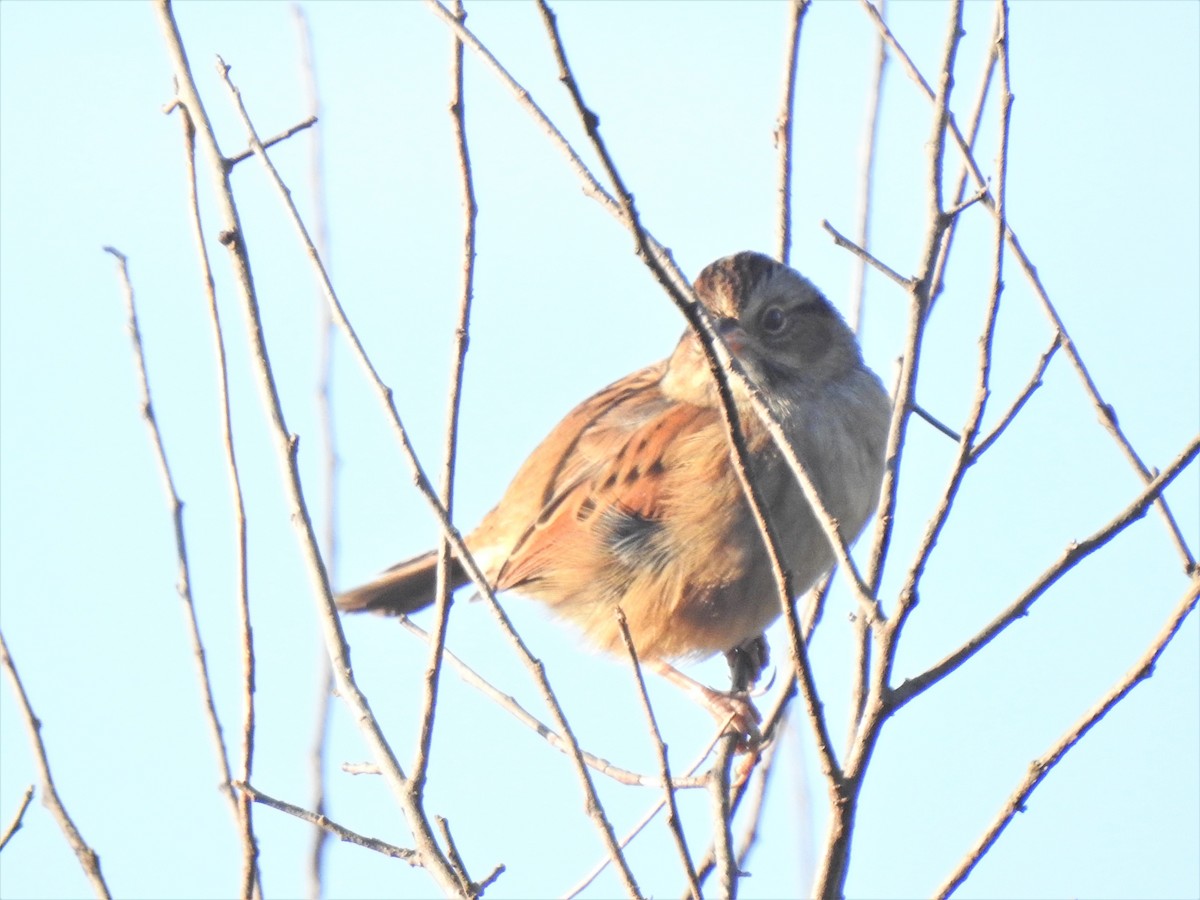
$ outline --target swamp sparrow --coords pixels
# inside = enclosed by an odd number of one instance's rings
[[[766,549],[737,475],[713,377],[697,337],[689,329],[669,358],[625,377],[581,403],[556,426],[522,465],[499,503],[464,540],[492,587],[533,597],[580,626],[590,640],[610,653],[623,650],[615,609],[621,606],[640,659],[689,690],[742,733],[755,731],[745,706],[680,674],[668,662],[765,645],[759,636],[782,612]],[[759,253],[742,252],[710,263],[695,280],[694,293],[714,319],[718,333],[775,414],[847,543],[857,537],[878,503],[891,403],[878,377],[865,366],[853,333],[823,295],[799,273]],[[796,593],[805,591],[833,566],[834,553],[793,474],[742,390],[733,388],[754,479],[780,544],[779,551]],[[436,553],[429,552],[392,567],[372,581],[337,597],[341,610],[409,614],[434,602]],[[449,577],[454,588],[469,582],[461,562],[452,560]]]

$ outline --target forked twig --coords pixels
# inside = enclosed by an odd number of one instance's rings
[[[957,669],[986,646],[1008,627],[1027,614],[1033,603],[1064,575],[1082,560],[1110,542],[1114,537],[1140,519],[1170,483],[1192,463],[1200,451],[1200,435],[1192,440],[1172,462],[1123,509],[1106,524],[1081,541],[1073,541],[1061,554],[1058,559],[1045,570],[1004,610],[987,625],[958,648],[921,674],[906,680],[890,692],[889,705],[898,709]]]
[[[965,880],[1018,813],[1024,811],[1029,797],[1050,772],[1081,739],[1140,683],[1152,676],[1157,662],[1188,616],[1196,607],[1200,591],[1200,577],[1195,577],[1160,632],[1142,656],[1104,697],[1099,701],[1046,753],[1031,764],[1029,773],[1010,797],[998,815],[951,875],[943,882],[934,895],[939,900],[949,897]]]

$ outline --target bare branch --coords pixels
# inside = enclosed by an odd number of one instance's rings
[[[572,752],[571,745],[567,740],[527,711],[513,696],[505,694],[491,684],[449,649],[444,649],[444,657],[466,683],[474,687],[523,724],[545,739],[552,747],[569,756]],[[590,767],[619,783],[632,786],[658,787],[663,784],[660,778],[640,774],[618,767],[606,760],[581,749],[584,761]],[[427,642],[432,642],[432,636],[406,617],[400,617],[397,622],[412,634]],[[673,789],[681,789],[702,787],[707,784],[707,778],[676,778],[671,782]]]
[[[244,498],[232,435],[232,420],[226,348],[213,277],[202,225],[195,158],[195,128],[186,105],[175,101],[170,107],[178,110],[184,133],[185,166],[191,229],[202,274],[212,332],[218,379],[218,393],[221,410],[222,442],[233,507],[240,637],[242,653],[242,690],[243,712],[239,780],[246,781],[252,776],[255,724],[255,659],[249,603],[247,527]],[[253,828],[251,803],[242,795],[237,798],[236,813],[240,823],[243,858],[242,897],[263,895],[258,867],[258,847]]]
[[[22,826],[23,818],[26,811],[31,802],[35,789],[33,785],[29,785],[26,790],[15,814],[11,822],[0,835],[0,850],[4,849],[14,835]]]
[[[860,152],[860,184],[857,229],[857,246],[862,248],[864,255],[869,244],[869,229],[872,206],[876,152],[881,101],[888,57],[885,44],[881,37],[877,42],[874,76],[867,104],[867,123],[864,132]],[[860,264],[852,270],[852,283],[850,291],[851,306],[849,322],[853,330],[861,337],[863,321],[862,317],[865,301],[866,271],[867,258],[860,256]],[[884,17],[886,10],[886,0],[879,0],[879,15]]]
[[[1056,332],[1049,347],[1041,356],[1027,384],[988,434],[975,443],[971,453],[973,461],[978,459],[1008,427],[1035,391],[1042,383],[1042,379],[1053,356],[1061,346],[1061,334]]]
[[[183,520],[183,503],[177,492],[151,398],[145,357],[127,258],[115,248],[105,247],[106,251],[117,260],[119,278],[124,297],[137,374],[141,408],[172,515],[179,572],[177,591],[183,603],[185,619],[201,692],[205,717],[216,754],[221,777],[219,789],[229,802],[240,833],[244,855],[243,896],[262,895],[257,866],[258,850],[248,806],[241,802],[231,787],[232,773],[222,728],[216,708],[211,679],[191,589],[191,578]],[[249,772],[253,742],[253,649],[250,629],[246,573],[245,514],[233,451],[229,411],[227,370],[212,278],[206,255],[202,251],[201,261],[215,335],[220,395],[222,400],[224,445],[231,478],[237,536],[240,610],[243,645],[243,699],[250,730],[243,732],[242,771]],[[193,233],[203,248],[194,174],[194,129],[185,107],[180,110],[184,133]]]
[[[638,657],[623,610],[618,606],[616,612],[619,628],[629,656],[640,698],[647,717],[652,739],[658,756],[664,792],[664,801],[668,809],[667,822],[682,861],[693,900],[701,900],[702,896],[698,882],[694,865],[683,832],[671,777],[667,749],[662,737],[650,702]]]
[[[1050,772],[1081,739],[1140,683],[1152,676],[1157,662],[1188,616],[1196,607],[1200,591],[1200,577],[1195,577],[1163,628],[1144,654],[1103,698],[1098,702],[1043,756],[1031,763],[1029,773],[1011,796],[989,827],[955,870],[933,895],[941,900],[948,897],[965,881],[979,861],[989,850],[1018,812],[1023,812],[1030,796]]]
[[[245,782],[235,782],[235,786],[252,800],[293,816],[307,822],[347,843],[352,843],[392,858],[399,859],[415,867],[421,866],[420,854],[414,850],[395,846],[374,838],[363,836],[346,828],[327,818],[324,814],[312,812],[265,794]]]
[[[1085,558],[1104,546],[1123,530],[1141,518],[1163,491],[1195,458],[1200,449],[1200,436],[1197,436],[1134,500],[1105,525],[1081,541],[1070,544],[1055,562],[1035,579],[1028,588],[989,624],[960,647],[922,674],[906,680],[891,692],[890,702],[894,708],[899,708],[961,666],[1018,619],[1024,617],[1037,599],[1067,572]]]
[[[900,286],[908,290],[912,288],[913,279],[901,275],[893,269],[885,264],[864,248],[841,233],[827,220],[822,220],[822,226],[833,238],[836,245],[849,250],[866,264],[870,265]]]
[[[463,85],[463,49],[461,41],[455,35],[452,45],[452,95],[449,110],[451,115],[458,157],[464,212],[462,282],[458,314],[454,337],[452,372],[448,394],[440,498],[449,518],[453,512],[453,490],[457,448],[458,422],[465,360],[469,339],[469,326],[474,280],[475,244],[477,210],[466,131]],[[449,539],[443,534],[439,543],[436,578],[435,625],[425,676],[425,692],[416,758],[413,765],[413,779],[418,791],[423,788],[428,761],[442,660],[451,601],[449,570],[452,557]],[[467,18],[461,0],[455,0],[455,15],[461,21]]]
[[[338,583],[337,567],[339,554],[336,526],[339,502],[338,475],[339,464],[332,408],[333,347],[335,333],[331,316],[318,291],[317,317],[316,405],[321,446],[324,520],[322,548],[330,582]],[[325,792],[326,749],[332,706],[333,677],[328,655],[322,648],[319,654],[313,737],[309,755],[309,776],[312,787],[311,807],[319,816],[325,812]],[[327,266],[332,265],[326,210],[323,146],[321,128],[309,131],[309,190],[312,197],[315,243]],[[302,6],[293,2],[291,9],[300,51],[299,71],[311,120],[317,122],[322,113],[310,22]],[[310,900],[319,900],[322,894],[324,858],[330,832],[318,827],[313,830],[309,856],[308,893]],[[243,781],[250,781],[248,772]]]
[[[264,148],[268,148],[289,138],[300,132],[314,126],[318,121],[317,113],[314,114],[273,137],[267,139],[262,142]],[[250,158],[255,154],[252,147],[226,158],[226,164],[231,168],[237,164]]]
[[[793,120],[794,114],[798,53],[802,22],[812,0],[791,0],[791,21],[789,30],[788,47],[784,68],[784,85],[779,113],[777,117],[774,139],[778,155],[778,193],[777,258],[785,264],[789,264],[792,239],[791,232]]]
[[[666,803],[665,798],[658,798],[632,828],[620,839],[620,847],[626,847],[664,807]],[[594,865],[583,878],[562,894],[564,900],[571,900],[588,887],[594,880],[611,862],[610,857],[606,856]],[[699,768],[722,737],[724,730],[723,725],[696,756],[692,764],[688,766],[683,781],[692,781],[691,777]],[[696,786],[708,785],[710,780],[707,775],[696,780]],[[674,779],[673,784],[676,788],[689,785],[681,785],[681,779]]]
[[[109,900],[111,895],[101,872],[99,856],[85,841],[67,812],[57,792],[50,769],[47,754],[41,735],[41,722],[35,715],[3,636],[0,631],[0,665],[6,672],[12,684],[15,697],[24,717],[27,731],[41,779],[43,803],[51,812],[80,863],[83,870],[98,897]],[[9,832],[15,831],[20,821],[19,816]]]

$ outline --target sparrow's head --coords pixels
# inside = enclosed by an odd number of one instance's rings
[[[717,320],[717,328],[732,353],[740,360],[750,376],[765,387],[783,381],[824,382],[861,366],[861,356],[855,337],[835,308],[810,281],[791,268],[761,253],[745,251],[719,259],[706,267],[695,280],[694,289],[698,299]]]

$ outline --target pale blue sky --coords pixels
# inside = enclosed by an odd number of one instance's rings
[[[237,839],[221,798],[178,604],[172,528],[139,413],[121,296],[105,243],[129,254],[160,423],[183,500],[196,598],[227,735],[240,716],[230,505],[218,437],[213,355],[186,215],[179,122],[160,113],[171,94],[171,69],[149,4],[2,2],[0,13],[0,621],[40,719],[61,795],[121,897],[228,896],[238,889]],[[1147,465],[1164,467],[1200,428],[1200,4],[1015,2],[1011,16],[1013,108],[1009,216],[1101,390]],[[469,57],[466,101],[480,212],[476,300],[463,406],[458,514],[467,527],[491,506],[524,456],[571,405],[611,380],[670,352],[683,323],[631,251],[631,239],[586,195],[563,160],[491,76]],[[867,780],[847,891],[856,896],[917,896],[934,890],[1037,758],[1134,663],[1185,590],[1187,578],[1154,513],[1063,580],[991,648],[888,724]],[[457,286],[461,220],[448,114],[449,34],[422,4],[308,3],[318,55],[335,285],[431,470],[438,455]],[[774,247],[774,127],[787,13],[785,3],[559,3],[566,50],[647,224],[690,275],[726,252]],[[1200,885],[1200,630],[1193,615],[1154,673],[1054,771],[959,894],[963,896],[1197,897]],[[933,557],[897,663],[899,679],[920,672],[986,622],[1065,548],[1110,520],[1140,487],[1060,354],[1022,419],[972,473]],[[448,674],[429,785],[429,808],[448,817],[474,876],[508,864],[489,897],[560,894],[603,854],[566,759]],[[304,805],[319,648],[313,612],[220,246],[212,247],[230,351],[238,448],[250,513],[251,592],[259,654],[257,787]],[[852,232],[873,32],[857,3],[816,2],[805,20],[799,80],[793,262],[845,310],[853,262],[820,228],[822,218]],[[436,533],[360,371],[338,347],[335,409],[343,468],[338,577],[343,587],[432,544]],[[258,166],[247,162],[234,173],[270,346],[314,515],[322,517],[315,390],[315,297],[308,266]],[[221,53],[264,135],[304,118],[295,29],[285,3],[194,4],[178,7],[178,22],[226,153],[245,145],[212,62]],[[585,747],[630,769],[653,770],[653,756],[625,666],[591,654],[533,604],[514,598],[505,605],[545,664]],[[979,209],[967,216],[927,342],[918,399],[947,423],[960,424],[973,395],[975,348],[988,288],[990,223]],[[895,269],[912,273],[922,237],[929,107],[895,63],[885,88],[872,249]],[[801,893],[826,819],[806,722],[795,719],[743,896],[780,897]],[[424,649],[386,621],[349,623],[356,675],[404,761],[412,756]],[[469,23],[572,139],[583,141],[532,4],[471,3]],[[85,896],[88,887],[52,820],[36,803],[0,861],[4,897]],[[336,768],[367,755],[350,718],[338,706],[331,735],[330,814],[347,827],[404,845],[409,834],[384,787]],[[885,598],[890,603],[953,460],[953,443],[914,423]],[[1009,261],[989,424],[1019,389],[1052,334],[1026,282]],[[541,715],[534,690],[480,604],[456,605],[450,647]],[[327,862],[330,896],[425,896],[435,887],[421,871],[338,844]],[[309,828],[279,813],[256,811],[268,896],[303,894]],[[812,649],[834,735],[844,734],[850,600],[837,589]],[[903,339],[903,294],[874,275],[869,278],[863,353],[889,384]],[[36,776],[9,686],[0,689],[0,824]],[[650,684],[676,767],[689,762],[710,731],[709,719],[667,685]],[[929,77],[946,33],[942,3],[894,3],[889,21]],[[683,880],[661,821],[629,851],[648,895],[678,896]],[[968,3],[954,109],[964,119],[980,73],[994,7]],[[1194,555],[1200,544],[1200,482],[1195,464],[1167,492]],[[598,779],[617,831],[623,833],[655,797]],[[272,153],[308,215],[307,143],[295,138]],[[707,796],[681,798],[689,837],[699,849],[708,833]],[[979,161],[993,171],[997,110],[989,103]],[[715,660],[691,671],[720,685],[725,665]],[[620,892],[605,874],[592,897]]]

